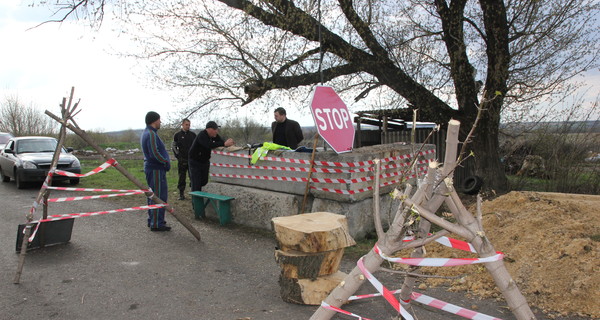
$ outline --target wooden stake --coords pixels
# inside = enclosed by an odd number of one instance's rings
[[[305,207],[308,196],[310,185],[312,173],[314,166],[314,161],[319,134],[320,133],[316,133],[314,137],[313,149],[312,152],[308,177],[304,194],[304,196],[301,208],[300,213],[305,213]]]

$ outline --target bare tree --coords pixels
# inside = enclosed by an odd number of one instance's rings
[[[33,105],[26,106],[19,98],[19,97],[15,95],[13,96],[6,96],[0,106],[0,131],[10,132],[15,136],[28,136],[32,135],[53,136],[58,133],[56,123],[46,116]]]
[[[289,91],[304,93],[314,84],[329,83],[348,96],[353,95],[357,101],[367,98],[369,102],[398,108],[405,107],[406,117],[411,118],[413,108],[419,108],[420,119],[445,124],[451,118],[461,120],[461,138],[465,137],[476,116],[482,90],[485,112],[469,148],[476,151],[476,172],[485,179],[487,188],[504,191],[508,185],[498,155],[498,132],[502,112],[508,110],[522,110],[530,112],[532,107],[564,90],[569,90],[569,82],[575,75],[598,66],[599,28],[595,21],[600,4],[592,0],[563,0],[541,1],[519,0],[497,1],[493,0],[371,1],[294,1],[284,0],[146,1],[142,3],[123,0],[114,0],[126,17],[131,33],[145,50],[137,55],[155,62],[154,74],[169,85],[205,89],[196,91],[194,110],[218,104],[224,107],[245,105],[259,99],[269,99],[277,89],[300,89]],[[58,0],[56,5],[70,15],[84,8],[89,12],[103,12],[106,1],[95,2]]]

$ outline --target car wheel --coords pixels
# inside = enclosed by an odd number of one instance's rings
[[[16,184],[17,189],[24,189],[26,187],[26,183],[22,181],[18,174],[15,174],[15,178]]]
[[[70,185],[78,185],[80,181],[80,179],[78,178],[74,178],[76,179],[70,179]]]
[[[476,194],[480,191],[483,184],[483,180],[481,177],[473,175],[466,178],[463,183],[463,193],[468,195],[472,195]]]
[[[0,169],[0,176],[2,180],[2,182],[8,182],[10,181],[10,177],[9,177],[5,175],[4,174],[1,168]]]

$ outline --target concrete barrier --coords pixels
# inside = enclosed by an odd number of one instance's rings
[[[415,175],[422,179],[427,167],[427,163],[436,157],[433,145],[425,145],[417,159],[419,163],[414,170],[409,170],[409,165],[414,158],[409,155],[419,150],[420,146],[413,148],[409,145],[396,143],[358,148],[351,152],[337,155],[334,151],[322,151],[315,154],[315,168],[320,172],[313,172],[311,186],[305,211],[309,212],[324,211],[347,215],[351,235],[355,238],[361,238],[374,229],[372,214],[372,204],[374,177],[372,159],[387,159],[382,165],[383,169],[380,181],[381,208],[382,218],[386,221],[392,217],[398,206],[397,201],[392,201],[388,195],[394,188],[406,183],[415,183]],[[240,224],[271,230],[271,218],[298,214],[301,208],[306,185],[311,154],[298,152],[270,151],[265,159],[251,165],[247,150],[229,151],[220,149],[212,156],[211,176],[209,184],[202,191],[235,197],[231,207],[233,222]],[[407,182],[406,176],[413,176]]]

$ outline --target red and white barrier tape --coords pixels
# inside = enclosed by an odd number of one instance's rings
[[[479,258],[398,258],[390,257],[383,253],[379,247],[375,243],[374,251],[387,261],[404,264],[415,266],[420,266],[443,267],[465,265],[483,263],[498,261],[503,258],[503,252],[497,252],[497,254],[489,257]]]
[[[123,212],[143,210],[150,209],[158,209],[162,207],[166,207],[168,204],[153,204],[151,205],[147,205],[135,207],[125,208],[112,210],[91,212],[83,213],[61,214],[48,216],[48,218],[30,222],[28,223],[37,223],[36,227],[29,239],[29,243],[34,239],[40,224],[44,222],[63,220],[67,219],[83,217],[99,215],[117,213]]]
[[[344,190],[327,188],[323,188],[312,186],[309,187],[314,190],[334,193],[348,195],[359,194],[357,193],[367,192],[373,190],[373,187],[371,186],[364,188],[353,190]],[[391,181],[380,184],[380,187],[383,187],[400,183],[403,181],[401,180],[393,180],[395,181]],[[416,177],[416,175],[411,175],[406,177],[407,179],[411,179]],[[426,171],[422,173],[426,175]]]
[[[412,292],[411,295],[411,300],[425,305],[457,315],[465,318],[477,320],[500,320],[502,319],[487,315],[468,309],[449,303],[431,297],[420,293]],[[380,293],[367,294],[352,296],[347,299],[350,301],[383,296],[381,292]],[[397,290],[389,291],[393,294],[397,294],[401,292],[401,288]],[[400,300],[401,304],[407,303]]]
[[[374,160],[366,160],[368,161],[346,162],[315,161],[314,162],[315,165],[337,167],[359,167],[370,166],[374,164]],[[265,157],[260,160],[275,161],[289,163],[306,164],[310,165],[310,161],[302,159],[294,159],[278,157]],[[213,153],[221,155],[245,158],[251,158],[251,155],[228,152],[220,151],[213,150]],[[404,159],[413,157],[409,154],[404,154],[406,155],[402,155],[381,159],[382,163]],[[435,149],[430,149],[428,150],[422,151],[417,155],[425,155],[435,153]]]
[[[141,191],[136,191],[138,192],[132,192],[122,193],[103,195],[84,196],[76,197],[67,197],[48,199],[48,202],[61,202],[74,201],[85,200],[96,199],[114,197],[120,196],[124,196],[140,194],[145,193]]]
[[[487,315],[468,309],[433,298],[419,293],[413,292],[411,295],[412,300],[428,306],[454,314],[468,319],[479,320],[500,320],[502,319]]]
[[[299,172],[309,172],[311,169],[304,167],[284,167],[268,166],[246,165],[233,164],[219,163],[211,163],[211,166],[219,167],[234,168],[245,169],[268,170]],[[352,169],[323,168],[314,168],[313,166],[312,172],[321,173],[347,173],[370,172],[374,171],[372,167]],[[382,170],[405,167],[411,164],[409,163],[400,163],[396,164],[392,164],[388,165],[382,167]],[[423,164],[427,164],[433,160],[430,159],[424,159],[416,162],[417,165]]]
[[[113,158],[108,160],[104,163],[103,164],[87,173],[83,174],[78,174],[66,171],[60,170],[56,170],[54,171],[55,173],[63,176],[74,177],[87,177],[105,170],[106,169],[111,166],[115,166],[119,163]]]
[[[465,241],[458,240],[456,239],[443,236],[435,240],[437,242],[445,246],[475,253],[477,253],[477,252],[471,244]],[[403,242],[407,242],[414,241],[416,237],[412,236],[408,236],[403,239]],[[433,234],[428,234],[431,235]]]
[[[364,257],[362,257],[358,260],[357,265],[363,274],[376,289],[388,302],[396,311],[398,311],[405,320],[413,320],[412,315],[404,308],[402,306],[396,298],[391,291],[390,291],[377,279],[368,271],[364,265],[363,261]]]
[[[48,187],[47,189],[64,191],[91,192],[147,192],[152,190],[136,190],[116,189],[102,189],[84,188],[80,188],[60,187]]]
[[[366,318],[347,311],[337,307],[332,306],[327,303],[323,301],[321,304],[322,307],[326,309],[332,310],[343,314],[357,318],[360,320],[371,320],[368,318]]]

